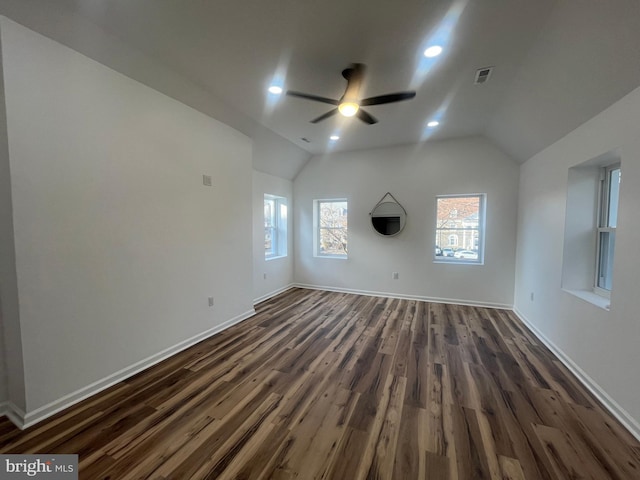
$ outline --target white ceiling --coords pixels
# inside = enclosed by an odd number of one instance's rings
[[[0,13],[212,115],[255,139],[269,137],[269,144],[282,143],[271,131],[311,154],[386,146],[470,135],[486,135],[520,162],[564,135],[640,84],[640,64],[637,51],[640,39],[640,2],[633,0],[453,0],[0,0]],[[339,99],[346,84],[339,73],[353,61],[368,65],[364,97],[413,89],[418,93],[412,101],[366,108],[380,122],[374,126],[336,116],[315,125],[308,121],[329,110],[331,106],[290,97],[270,98],[265,90],[274,78],[281,78],[286,88]],[[444,53],[432,62],[420,54],[430,42],[444,44]],[[473,85],[476,68],[495,66],[490,82],[483,85]],[[294,168],[274,167],[274,173],[291,178],[300,165],[297,159]],[[442,122],[436,130],[425,130],[425,122],[436,117]],[[338,132],[342,139],[332,143],[327,137]]]

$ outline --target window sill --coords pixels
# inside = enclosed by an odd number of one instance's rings
[[[440,264],[461,265],[484,265],[484,262],[474,261],[462,259],[448,260],[433,259],[433,263]]]
[[[286,255],[280,255],[278,256],[273,256],[265,257],[265,261],[269,261],[278,259],[285,258],[288,256]]]
[[[347,256],[333,255],[314,255],[314,258],[327,259],[346,260],[349,258]]]
[[[586,290],[573,290],[563,289],[564,291],[577,297],[607,311],[611,310],[610,309],[610,299],[601,296],[597,294],[592,291]]]

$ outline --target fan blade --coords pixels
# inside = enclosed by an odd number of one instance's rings
[[[384,104],[402,101],[411,99],[416,96],[416,92],[412,91],[407,91],[373,97],[363,99],[360,103],[361,106],[368,106]]]
[[[331,110],[328,112],[310,121],[310,123],[314,123],[314,124],[319,122],[334,115],[338,112],[338,108]]]
[[[337,100],[299,92],[289,90],[285,93],[289,96],[297,97],[305,99],[319,102],[326,103],[337,106],[340,102]]]
[[[378,120],[360,108],[357,112],[356,115],[359,119],[368,124],[374,124],[378,122]]]

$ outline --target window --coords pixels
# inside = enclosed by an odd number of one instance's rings
[[[483,264],[484,234],[485,194],[474,194],[472,195],[456,195],[438,196],[436,200],[436,216],[435,261],[442,262]],[[440,250],[444,245],[448,248]]]
[[[606,310],[610,308],[610,293],[612,289],[613,267],[621,175],[622,158],[619,150],[614,149],[571,167],[568,171],[564,238],[562,258],[562,290]]]
[[[337,199],[333,200],[314,200],[314,209],[315,241],[314,252],[316,256],[340,258],[346,258],[348,249],[347,244],[347,222],[348,204],[346,199]]]
[[[599,211],[599,219],[596,238],[597,246],[595,292],[609,298],[612,287],[612,276],[617,220],[619,194],[621,178],[620,163],[602,169],[600,180]]]
[[[265,256],[266,259],[282,257],[287,255],[287,207],[286,198],[273,195],[264,194],[264,234]]]

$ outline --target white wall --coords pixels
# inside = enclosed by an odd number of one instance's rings
[[[4,76],[2,72],[2,53],[0,50],[0,331],[0,403],[11,400],[15,407],[25,410],[24,373],[22,355],[22,347],[19,318],[16,269],[15,268],[15,254],[10,170],[4,88]],[[3,41],[0,36],[0,49]]]
[[[264,127],[254,129],[251,136],[253,144],[253,155],[252,160],[253,168],[258,171],[291,181],[294,179],[312,155]]]
[[[521,168],[517,260],[515,290],[515,310],[555,347],[558,352],[623,420],[640,436],[640,350],[637,343],[640,338],[638,275],[640,269],[640,226],[637,212],[640,207],[640,137],[638,133],[638,119],[640,115],[640,88],[631,93],[568,135],[527,161]],[[620,153],[623,175],[621,187],[610,312],[562,290],[561,283],[568,168],[616,149]],[[530,300],[530,292],[535,292],[534,301]]]
[[[293,212],[293,185],[291,181],[260,172],[254,170],[253,175],[253,298],[256,303],[267,298],[289,287],[293,282],[293,259],[294,255],[293,236],[293,217],[289,214],[287,233],[287,256],[265,260],[264,249],[264,194],[270,194],[286,198],[287,202],[288,212]]]
[[[89,385],[190,338],[252,313],[251,216],[251,140],[234,130],[174,100],[8,20],[1,19],[2,38],[20,319],[25,376],[27,416]],[[213,188],[202,185],[202,174],[213,176]],[[215,296],[215,307],[208,307],[207,296]]]
[[[292,180],[309,158],[310,154],[262,125],[257,121],[231,106],[225,99],[171,69],[102,28],[85,16],[78,14],[77,10],[89,13],[98,5],[87,3],[78,6],[65,2],[46,0],[0,0],[0,13],[20,24],[60,43],[115,70],[230,126],[251,138],[254,146],[253,164],[255,169]]]
[[[295,219],[295,281],[305,285],[433,299],[445,299],[457,302],[506,306],[512,305],[516,225],[518,174],[519,166],[483,138],[475,137],[417,145],[343,153],[313,157],[294,181]],[[458,265],[433,263],[433,244],[435,236],[435,202],[437,194],[487,193],[487,219],[485,265]],[[347,198],[349,202],[348,222],[349,256],[347,260],[313,257],[312,200],[322,198]],[[397,236],[388,238],[377,235],[370,225],[369,212],[386,192],[391,192],[409,213],[406,228]],[[392,272],[399,272],[399,280],[392,280]]]
[[[7,384],[8,382],[7,372],[5,363],[5,359],[6,355],[4,351],[5,346],[4,338],[3,329],[4,331],[3,323],[1,320],[2,305],[0,303],[0,414],[5,414],[5,403],[8,402],[9,397]]]

